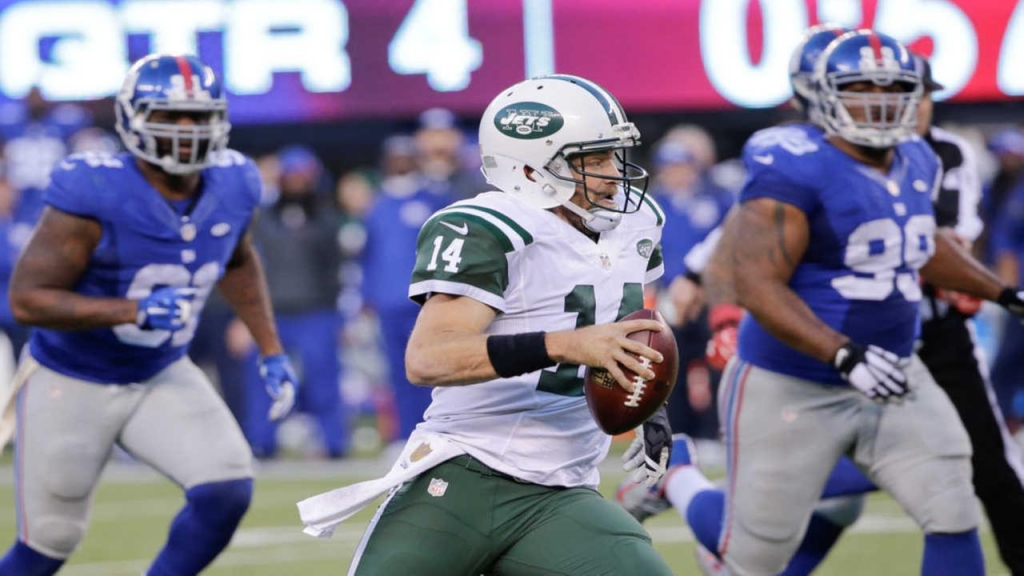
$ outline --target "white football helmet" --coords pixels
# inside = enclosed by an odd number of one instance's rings
[[[521,82],[503,91],[490,103],[482,117],[479,134],[483,173],[489,183],[533,206],[542,209],[564,206],[580,216],[589,229],[599,232],[614,228],[623,214],[638,211],[646,191],[648,176],[646,170],[628,161],[627,150],[639,144],[640,134],[635,125],[628,121],[620,104],[610,93],[591,81],[571,75],[552,75],[538,77]],[[620,173],[618,177],[599,175],[603,179],[620,181],[620,193],[616,198],[619,209],[610,209],[594,204],[589,211],[570,202],[578,184],[584,184],[587,173],[568,159],[574,155],[612,150]],[[528,179],[523,167],[531,167],[534,171]]]

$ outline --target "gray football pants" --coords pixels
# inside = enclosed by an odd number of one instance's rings
[[[729,472],[724,523],[719,549],[734,575],[776,575],[782,570],[798,546],[830,472],[842,455],[848,455],[877,485],[891,494],[926,533],[958,533],[976,528],[981,520],[971,481],[971,445],[955,409],[916,355],[905,370],[914,392],[901,403],[877,404],[852,387],[826,386],[758,368],[734,357],[723,375],[720,397]]]
[[[18,396],[18,419],[15,473],[19,539],[42,553],[59,558],[69,557],[85,534],[96,484],[115,444],[162,473],[185,490],[200,484],[252,477],[252,454],[236,421],[201,370],[186,357],[177,361],[144,383],[127,385],[107,385],[73,379],[41,366],[31,374]]]

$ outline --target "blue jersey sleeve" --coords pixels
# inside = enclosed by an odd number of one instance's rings
[[[812,214],[820,205],[817,191],[809,186],[796,181],[778,169],[761,169],[751,171],[740,193],[740,203],[759,198],[772,198],[795,206],[806,214]]]
[[[818,163],[802,161],[804,157],[815,154],[819,150],[818,133],[809,126],[794,125],[766,129],[754,134],[744,148],[742,157],[748,176],[740,192],[739,203],[763,197],[775,199],[795,206],[806,214],[810,214],[819,208],[820,204],[817,188],[813,183],[817,175],[808,172]]]
[[[255,210],[260,205],[262,198],[262,180],[260,176],[259,170],[254,161],[250,158],[246,157],[245,162],[242,167],[243,175],[243,185],[246,200],[251,210]]]
[[[59,210],[79,216],[98,219],[102,210],[103,194],[97,193],[93,184],[98,170],[105,169],[100,166],[91,166],[82,158],[72,156],[63,160],[56,165],[51,173],[50,183],[45,192],[43,199],[44,203]]]

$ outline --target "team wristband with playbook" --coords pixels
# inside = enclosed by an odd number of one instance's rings
[[[556,363],[548,354],[545,343],[545,332],[535,332],[510,335],[490,335],[487,340],[487,350],[489,359],[497,375],[503,377],[510,377],[531,372],[555,365]]]

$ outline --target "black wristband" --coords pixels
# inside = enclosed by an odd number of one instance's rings
[[[700,274],[696,272],[688,270],[683,276],[698,286],[702,286],[702,278]]]
[[[1006,309],[1019,302],[1018,291],[1020,289],[1007,287],[1001,291],[997,299],[997,303]]]
[[[845,379],[856,366],[860,362],[864,361],[865,353],[865,349],[861,346],[851,341],[849,341],[838,349],[833,359],[832,364],[840,373]]]
[[[545,342],[545,332],[533,332],[510,335],[490,335],[487,340],[487,350],[489,359],[497,374],[502,377],[510,377],[531,372],[555,365],[555,361],[550,358],[547,352]]]
[[[1014,288],[1003,288],[996,302],[1016,316],[1020,317],[1024,316],[1024,288],[1018,287]]]

